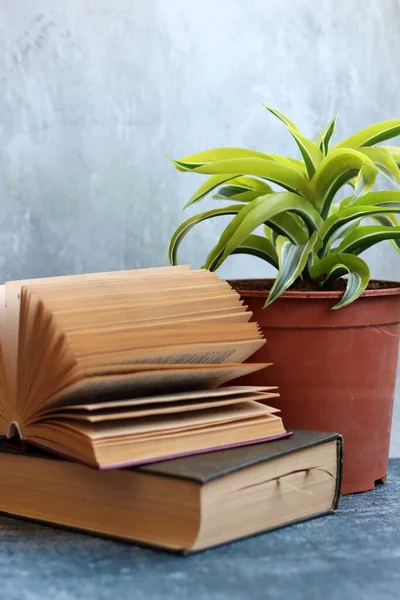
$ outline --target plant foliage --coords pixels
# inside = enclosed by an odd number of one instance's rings
[[[229,215],[233,216],[205,261],[204,267],[214,271],[232,254],[244,253],[257,256],[275,267],[278,272],[266,304],[270,304],[284,292],[299,278],[310,279],[320,288],[328,287],[332,281],[342,276],[347,275],[347,288],[335,309],[348,305],[361,295],[369,283],[370,275],[367,263],[359,256],[363,251],[384,240],[389,240],[399,252],[400,246],[400,227],[396,216],[400,211],[400,191],[389,189],[385,191],[372,191],[378,174],[384,175],[398,189],[400,182],[400,147],[375,145],[400,135],[400,120],[388,120],[369,126],[331,147],[330,142],[336,126],[336,115],[326,126],[314,141],[304,136],[290,119],[277,110],[264,105],[289,131],[300,152],[302,160],[240,148],[217,148],[196,153],[171,162],[180,171],[209,175],[185,206],[191,206],[214,192],[213,199],[231,202],[227,205],[195,215],[183,222],[171,238],[169,256],[171,264],[177,264],[178,247],[192,227],[207,219]],[[338,201],[337,194],[345,185],[349,185],[351,192],[344,200]],[[365,219],[374,224],[365,225]]]

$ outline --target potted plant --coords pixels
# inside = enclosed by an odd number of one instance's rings
[[[239,291],[263,329],[268,342],[255,358],[260,361],[273,362],[274,366],[266,373],[247,379],[247,383],[274,383],[280,386],[282,416],[289,427],[336,431],[344,434],[345,452],[343,492],[348,493],[373,489],[377,481],[386,481],[387,466],[400,330],[400,284],[382,281],[370,281],[369,265],[359,256],[363,251],[386,239],[399,249],[400,231],[396,216],[400,211],[400,192],[392,188],[400,183],[400,147],[376,145],[400,134],[400,120],[391,120],[372,125],[330,147],[336,117],[331,120],[314,142],[304,136],[290,119],[276,110],[266,107],[291,133],[300,151],[302,160],[240,148],[219,148],[196,153],[172,162],[178,170],[210,175],[186,204],[191,206],[215,191],[214,198],[231,203],[193,216],[180,225],[172,237],[169,254],[171,263],[176,265],[178,246],[192,227],[205,220],[223,215],[233,215],[218,242],[206,258],[204,267],[215,271],[231,254],[244,253],[255,255],[277,268],[276,280],[237,280],[230,283]],[[390,180],[390,187],[384,191],[371,191],[379,174]],[[350,192],[340,201],[337,194],[345,185]]]

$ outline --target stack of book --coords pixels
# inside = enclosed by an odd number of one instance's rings
[[[183,552],[197,550],[336,510],[340,490],[341,440],[338,435],[286,431],[278,411],[271,404],[278,391],[272,386],[234,386],[232,380],[269,365],[248,362],[249,357],[266,342],[239,295],[224,281],[206,270],[191,271],[188,267],[165,267],[153,269],[8,282],[0,288],[0,479],[2,486],[0,511]]]

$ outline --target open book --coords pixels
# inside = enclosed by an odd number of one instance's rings
[[[251,316],[235,291],[224,281],[206,270],[191,271],[188,267],[164,267],[152,269],[8,282],[1,288],[0,307],[0,435],[15,436],[63,455],[99,468],[110,468],[247,443],[285,434],[281,419],[267,403],[276,395],[274,387],[235,387],[226,385],[230,380],[267,366],[259,364],[242,363],[265,343],[256,323],[248,322]]]

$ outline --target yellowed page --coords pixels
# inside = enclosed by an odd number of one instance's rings
[[[209,327],[204,327],[200,322],[175,325],[161,325],[153,327],[135,323],[126,323],[119,325],[110,324],[99,327],[71,329],[65,332],[68,340],[78,361],[88,358],[100,363],[104,361],[114,362],[113,357],[119,355],[124,356],[128,361],[131,356],[150,351],[156,352],[161,348],[184,348],[189,344],[193,347],[197,346],[201,349],[205,344],[211,348],[215,345],[224,345],[228,346],[235,343],[264,341],[259,331],[258,325],[254,322],[236,323],[216,323]],[[233,357],[229,362],[243,362]],[[188,361],[182,359],[183,363]]]
[[[6,316],[6,308],[5,289],[5,285],[3,284],[4,285],[0,285],[0,341],[2,341],[4,336],[4,332]]]
[[[77,357],[78,366],[89,374],[92,370],[94,375],[102,365],[123,365],[158,364],[213,364],[242,363],[265,344],[265,340],[261,340],[207,344],[206,343],[194,345],[190,344],[175,346],[168,346],[129,353],[125,351],[121,353],[116,353],[112,356],[108,355],[104,357],[100,356],[85,358]]]
[[[79,422],[79,430],[87,432],[93,440],[116,438],[120,436],[129,436],[140,439],[151,436],[160,432],[177,429],[181,430],[199,427],[205,427],[221,423],[227,424],[239,420],[248,419],[255,417],[274,418],[262,404],[250,401],[245,403],[213,410],[213,409],[201,411],[193,412],[179,418],[173,415],[168,415],[157,417],[150,417],[141,421],[125,422],[118,422],[114,424],[102,423],[90,424],[90,425]],[[70,426],[78,430],[78,422],[70,422]],[[68,424],[68,419],[64,421]]]
[[[185,265],[177,267],[164,267],[134,270],[97,273],[52,277],[5,282],[5,303],[7,311],[4,332],[4,355],[7,371],[9,375],[11,391],[15,399],[16,395],[17,383],[17,364],[20,309],[21,287],[31,285],[36,287],[45,286],[53,286],[57,284],[64,286],[70,284],[75,285],[81,282],[89,282],[104,279],[108,280],[117,279],[124,279],[150,277],[158,277],[172,273],[185,272],[191,269]]]
[[[224,386],[226,387],[179,392],[179,393],[144,396],[122,400],[109,401],[85,404],[79,404],[73,405],[73,409],[86,411],[90,412],[100,410],[128,407],[133,407],[151,404],[162,404],[172,402],[179,402],[183,400],[192,400],[212,398],[219,398],[235,396],[242,396],[250,394],[255,395],[261,394],[262,398],[268,398],[277,397],[280,395],[272,392],[278,388],[275,386]]]
[[[93,307],[79,305],[80,301],[78,297],[75,301],[77,305],[73,310],[64,309],[60,311],[49,303],[45,302],[46,308],[51,311],[60,327],[67,329],[87,328],[92,327],[98,329],[103,325],[109,325],[117,329],[122,322],[131,325],[141,323],[150,327],[158,321],[173,319],[177,321],[185,316],[190,323],[190,317],[203,316],[203,317],[225,315],[229,312],[240,312],[245,313],[246,309],[240,303],[218,298],[211,300],[184,302],[159,303],[135,305],[135,304],[120,306],[117,303],[111,307],[109,305]],[[210,304],[215,308],[210,310]]]
[[[16,399],[17,375],[18,338],[19,328],[20,303],[21,291],[21,285],[17,282],[6,282],[5,287],[5,296],[6,316],[4,324],[4,355],[7,371],[9,374],[11,393],[13,398]]]
[[[237,292],[233,290],[226,281],[220,279],[214,274],[207,271],[192,271],[161,277],[135,278],[115,279],[111,278],[98,280],[79,282],[79,293],[82,299],[96,300],[101,293],[107,302],[113,301],[115,294],[122,297],[131,297],[136,300],[141,299],[144,289],[146,298],[158,295],[160,301],[167,297],[180,296],[184,297],[190,295],[195,290],[200,295],[211,295],[218,292],[227,292],[232,295],[238,296]],[[77,282],[63,282],[55,284],[45,284],[35,285],[35,279],[33,283],[22,283],[31,291],[39,293],[48,301],[53,301],[61,304],[66,303],[76,295]],[[138,284],[132,287],[132,279]]]
[[[210,398],[200,398],[192,401],[186,400],[176,403],[146,405],[129,409],[112,409],[105,411],[103,410],[93,413],[77,411],[75,406],[48,416],[46,420],[63,417],[89,423],[102,423],[114,421],[122,421],[128,419],[137,419],[175,414],[177,419],[186,418],[189,412],[196,411],[200,411],[220,408],[226,406],[231,406],[251,401],[257,401],[270,398],[270,394],[263,395],[250,393],[242,396],[230,396],[223,398],[216,399]],[[270,414],[281,412],[277,409],[264,404]]]
[[[10,400],[9,386],[7,372],[7,366],[5,360],[3,348],[4,341],[6,313],[5,300],[5,286],[0,284],[0,435],[4,435],[7,433],[8,425],[9,404]]]
[[[143,371],[118,375],[111,375],[88,378],[67,388],[52,398],[43,406],[39,408],[37,415],[47,412],[48,407],[55,406],[73,405],[79,403],[98,403],[100,397],[105,401],[112,399],[119,400],[124,397],[140,397],[158,394],[161,389],[164,395],[170,392],[194,390],[201,388],[215,388],[232,380],[262,369],[269,365],[258,363],[259,364],[247,363],[243,364],[209,365],[181,365],[155,365],[152,371],[149,365],[143,365]]]
[[[185,363],[211,365],[243,362],[265,343],[256,323],[247,322],[251,314],[245,310],[239,295],[212,273],[200,270],[192,272],[186,268],[167,268],[111,273],[102,273],[11,282],[6,285],[7,312],[6,327],[13,387],[20,380],[17,391],[21,398],[21,421],[35,419],[42,410],[56,402],[71,404],[78,398],[93,401],[97,391],[103,400],[121,398],[121,394],[143,394],[143,389],[158,391],[155,385],[160,378],[126,373],[126,366],[133,370],[135,365],[156,364],[180,365]],[[196,386],[191,375],[181,373],[170,375],[169,382],[173,391],[177,385]],[[41,329],[35,321],[40,317],[47,324],[48,338],[40,347]],[[96,375],[106,370],[121,375],[117,379],[109,375],[86,382],[86,376]],[[21,288],[23,293],[23,318],[21,322],[20,351],[18,351],[18,330],[21,318]],[[207,376],[210,385],[220,384],[224,377]],[[109,294],[106,301],[114,301],[102,307],[101,300],[104,289]],[[167,280],[171,284],[169,292],[163,293],[162,283]],[[156,283],[159,293],[152,292],[152,283]],[[237,369],[237,376],[243,375],[243,369]],[[37,315],[29,309],[37,306]],[[211,293],[215,281],[217,292]],[[17,357],[22,362],[17,370]]]

